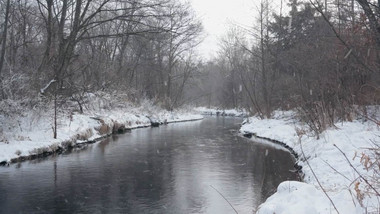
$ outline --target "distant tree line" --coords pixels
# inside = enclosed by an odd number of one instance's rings
[[[262,117],[270,117],[273,111],[277,109],[297,109],[302,119],[307,122],[312,129],[318,133],[339,120],[352,120],[354,116],[360,114],[366,117],[366,106],[380,104],[380,1],[354,0],[349,1],[335,0],[328,1],[312,0],[308,1],[294,0],[281,1],[279,12],[272,12],[271,5],[268,0],[262,0],[257,9],[258,15],[257,23],[253,29],[249,29],[249,37],[246,36],[246,31],[236,28],[232,29],[221,42],[221,50],[219,56],[211,63],[204,65],[203,69],[206,74],[202,81],[206,83],[216,79],[222,85],[204,84],[209,86],[200,89],[211,96],[201,98],[204,104],[219,105],[229,108],[245,108]],[[211,91],[218,92],[211,95]]]

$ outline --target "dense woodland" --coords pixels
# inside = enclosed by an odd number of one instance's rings
[[[59,100],[74,99],[80,102],[81,96],[87,93],[101,90],[113,93],[126,93],[133,97],[144,96],[159,101],[169,109],[177,105],[184,89],[184,84],[195,67],[193,49],[200,41],[199,37],[202,29],[201,23],[195,17],[189,5],[171,0],[156,0],[152,1],[128,0],[124,1],[104,0],[88,1],[58,0],[38,0],[34,1],[20,0],[1,1],[2,27],[2,47],[0,68],[2,77],[1,94],[2,99],[14,99],[35,98],[39,96],[50,97],[59,97]]]
[[[380,97],[380,1],[360,0],[285,0],[274,3],[267,0],[256,1],[257,9],[253,14],[258,18],[249,30],[233,26],[220,43],[220,51],[215,58],[207,61],[197,55],[196,48],[204,37],[200,20],[191,9],[190,4],[174,0],[0,0],[0,101],[1,105],[0,114],[10,114],[6,106],[14,102],[24,107],[34,108],[49,103],[60,109],[68,101],[77,103],[78,110],[83,111],[81,104],[88,93],[105,92],[109,94],[123,94],[133,103],[144,97],[169,110],[193,103],[198,105],[228,108],[244,108],[261,117],[269,117],[275,109],[297,109],[301,118],[317,133],[338,120],[352,120],[357,115],[367,116],[364,106],[378,105]]]
[[[359,116],[371,119],[367,114],[365,106],[378,105],[380,98],[380,2],[361,0],[310,1],[290,0],[274,4],[266,0],[262,0],[257,9],[257,23],[250,29],[232,28],[221,42],[221,49],[219,55],[215,60],[204,65],[210,79],[218,79],[218,84],[208,85],[209,97],[204,100],[212,105],[219,105],[229,108],[244,108],[264,118],[270,117],[273,111],[277,109],[297,109],[301,119],[308,123],[309,127],[318,134],[326,128],[339,120],[352,120]],[[278,13],[273,12],[275,6]]]

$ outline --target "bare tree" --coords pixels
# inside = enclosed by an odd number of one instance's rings
[[[176,77],[176,69],[179,62],[186,57],[186,54],[199,44],[199,36],[202,29],[200,21],[196,20],[194,14],[192,13],[188,4],[178,4],[173,2],[168,8],[169,12],[169,17],[167,21],[167,27],[169,30],[166,34],[167,38],[168,38],[166,50],[164,53],[167,57],[165,69],[166,71],[164,83],[165,89],[165,104],[167,109],[172,109],[176,99],[176,95],[173,96],[172,91],[173,90],[172,86],[174,81]],[[186,80],[188,75],[186,71],[182,74],[182,80]],[[180,85],[184,85],[184,81],[183,83]]]
[[[6,98],[5,97],[3,90],[3,84],[2,71],[4,63],[5,57],[6,46],[7,40],[8,27],[8,23],[10,7],[10,0],[7,0],[6,5],[4,23],[4,27],[3,32],[1,36],[1,43],[0,62],[0,92],[2,95],[2,99]]]
[[[260,2],[259,18],[260,28],[260,33],[259,37],[260,41],[260,45],[261,75],[261,79],[264,108],[263,107],[265,117],[269,118],[271,113],[271,106],[269,90],[268,85],[268,79],[267,74],[268,76],[267,64],[266,60],[269,59],[267,51],[269,35],[268,27],[269,21],[268,22],[269,16],[269,4],[268,0],[265,0]]]
[[[380,1],[377,1],[377,5],[371,3],[370,1],[366,0],[356,0],[360,5],[364,12],[369,23],[369,26],[374,37],[376,41],[378,48],[380,48],[380,24],[379,20],[380,14]]]

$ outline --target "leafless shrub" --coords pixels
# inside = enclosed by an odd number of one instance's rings
[[[373,172],[364,176],[366,181],[367,179],[370,184],[363,182],[362,183],[361,187],[359,187],[360,182],[358,181],[355,185],[355,190],[357,193],[357,197],[359,201],[362,201],[364,197],[375,197],[379,199],[378,209],[380,209],[380,196],[379,191],[375,191],[380,189],[380,146],[379,142],[372,142],[372,148],[367,148],[366,147],[365,152],[362,153],[360,157],[360,161],[362,165],[367,172]]]

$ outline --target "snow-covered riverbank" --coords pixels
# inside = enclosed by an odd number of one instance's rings
[[[96,101],[92,101],[84,113],[80,113],[67,110],[60,110],[58,120],[57,139],[53,138],[53,114],[52,110],[35,110],[31,109],[23,112],[19,115],[12,115],[8,116],[0,115],[0,122],[2,126],[0,130],[0,163],[4,164],[10,162],[34,157],[38,155],[51,153],[72,146],[95,141],[108,135],[136,128],[151,126],[151,121],[162,123],[169,123],[203,119],[203,116],[194,111],[182,109],[170,112],[158,107],[147,101],[139,105],[134,105],[128,102],[112,107],[103,103],[99,102],[99,99],[95,98]]]
[[[252,116],[241,128],[242,133],[248,132],[263,137],[283,142],[294,149],[300,155],[298,164],[302,166],[302,170],[305,174],[304,183],[293,181],[287,181],[280,184],[276,193],[267,199],[259,208],[257,213],[261,214],[286,213],[292,214],[303,213],[311,214],[316,213],[336,213],[335,206],[339,213],[349,214],[360,213],[380,213],[380,207],[379,196],[374,193],[380,189],[379,182],[374,175],[374,168],[370,167],[371,159],[371,149],[375,144],[379,145],[380,139],[380,127],[375,123],[370,121],[358,120],[352,122],[336,123],[334,128],[330,128],[322,133],[319,139],[309,133],[305,125],[295,120],[293,112],[275,112],[274,119],[260,119]],[[365,180],[373,186],[369,187]],[[330,197],[333,203],[332,204],[326,194]],[[326,193],[323,192],[322,187]]]
[[[248,116],[248,114],[247,112],[243,110],[229,109],[209,108],[203,107],[198,107],[194,109],[199,112],[203,115],[226,116],[240,117],[244,117]]]

